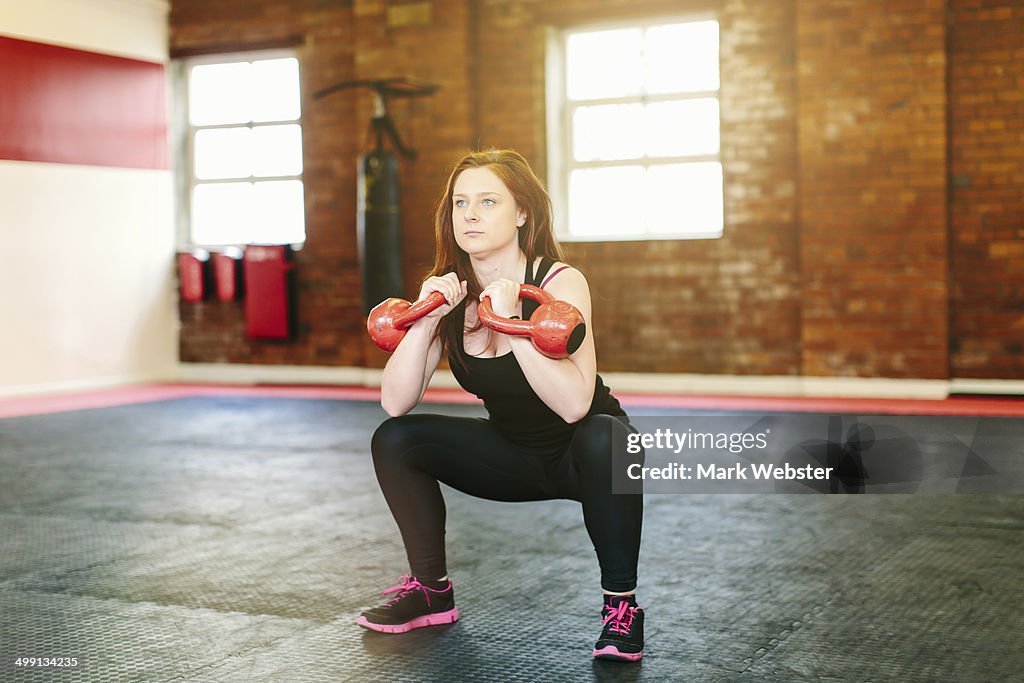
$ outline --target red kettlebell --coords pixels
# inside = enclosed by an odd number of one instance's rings
[[[506,334],[529,337],[537,349],[546,356],[557,359],[566,358],[580,347],[586,336],[586,324],[581,312],[574,306],[568,302],[557,300],[548,292],[533,285],[524,284],[520,286],[520,297],[530,299],[540,304],[528,320],[515,320],[496,315],[493,311],[489,297],[483,299],[478,307],[478,317],[487,327]]]
[[[367,329],[371,338],[378,347],[387,352],[393,352],[404,337],[410,325],[447,302],[442,292],[434,291],[414,304],[399,298],[389,298],[377,305],[370,311],[367,321]]]

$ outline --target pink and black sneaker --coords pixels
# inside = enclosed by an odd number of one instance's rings
[[[605,596],[603,630],[594,647],[593,656],[602,659],[622,661],[639,661],[643,656],[644,637],[643,627],[644,617],[643,610],[638,607],[633,596]]]
[[[398,584],[383,591],[384,595],[396,593],[386,604],[364,611],[358,619],[357,624],[367,629],[383,633],[404,633],[417,628],[452,623],[458,621],[458,611],[454,603],[454,594],[451,582],[447,581],[445,586],[439,589],[426,586],[413,576],[407,575],[401,577]]]

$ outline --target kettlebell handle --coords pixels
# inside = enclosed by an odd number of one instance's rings
[[[367,329],[371,338],[378,347],[387,352],[393,352],[404,337],[409,326],[419,319],[446,303],[446,297],[439,291],[433,291],[427,296],[414,303],[398,298],[389,298],[374,307],[369,314],[367,320]]]
[[[525,320],[502,317],[494,313],[489,297],[485,297],[478,306],[478,318],[491,329],[507,334],[525,336],[530,334],[531,326],[530,319]],[[519,297],[529,299],[539,304],[546,304],[555,301],[554,297],[546,291],[530,284],[520,284]]]
[[[586,324],[581,312],[574,306],[568,302],[557,300],[548,292],[531,284],[521,284],[519,293],[520,297],[530,299],[540,304],[529,320],[519,320],[502,317],[494,313],[489,296],[485,297],[478,306],[477,313],[481,322],[489,328],[502,333],[517,336],[528,336],[541,353],[555,359],[566,358],[580,347],[586,335]]]

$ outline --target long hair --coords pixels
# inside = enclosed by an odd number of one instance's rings
[[[564,254],[554,234],[551,201],[547,192],[523,156],[512,150],[489,149],[467,153],[455,166],[449,177],[445,190],[438,200],[435,212],[435,263],[428,277],[455,272],[460,280],[467,280],[467,295],[460,310],[456,309],[444,317],[438,327],[438,333],[442,346],[442,354],[450,353],[460,365],[465,365],[460,342],[464,324],[464,306],[476,302],[483,289],[472,268],[469,255],[458,246],[454,235],[452,199],[455,183],[463,171],[473,168],[487,168],[500,178],[509,190],[518,207],[527,213],[524,227],[518,229],[518,243],[530,265],[538,255],[564,261]]]

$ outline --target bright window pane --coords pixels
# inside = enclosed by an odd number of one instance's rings
[[[639,94],[641,85],[635,75],[643,72],[642,44],[643,34],[640,29],[626,29],[575,34],[568,38],[566,52],[568,98],[575,100],[626,96]]]
[[[718,22],[706,21],[666,25],[649,28],[646,32],[646,61],[647,93],[659,93],[713,91],[719,89],[719,41]]]
[[[719,153],[719,109],[718,100],[711,98],[682,100],[649,104],[646,109],[646,122],[643,128],[646,135],[646,151],[648,155],[655,157],[699,155],[713,155]]]
[[[577,161],[616,160],[640,157],[644,154],[645,138],[643,127],[644,119],[643,105],[638,104],[606,105],[576,108],[573,117],[573,138],[574,156]]]
[[[253,169],[254,175],[258,177],[294,175],[302,174],[302,143],[300,126],[293,124],[286,125],[262,126],[253,128],[253,156],[255,161]]]
[[[203,129],[196,132],[194,153],[196,178],[203,179],[240,178],[248,177],[252,172],[251,137],[252,132],[247,126],[237,128]]]
[[[221,183],[198,185],[193,192],[192,220],[194,241],[203,244],[287,243],[301,242],[305,240],[302,181],[295,180],[248,183]]]
[[[292,120],[300,118],[299,72],[298,61],[294,57],[285,59],[265,60],[252,63],[252,83],[254,87],[251,97],[252,107],[250,113],[254,122]]]
[[[589,236],[642,233],[644,226],[641,210],[644,197],[644,169],[640,165],[576,170],[572,172],[569,181],[569,228],[571,233],[583,236]]]
[[[196,186],[193,193],[192,210],[192,228],[194,241],[201,244],[226,244],[245,243],[251,240],[253,199],[252,183],[225,183],[207,184]]]
[[[301,242],[305,240],[302,182],[297,180],[258,182],[254,184],[254,204],[255,219],[249,234],[249,240],[254,242],[271,243],[292,243]]]
[[[723,185],[721,164],[717,162],[702,162],[654,166],[648,169],[646,180],[647,202],[646,222],[648,230],[653,233],[712,233],[721,234],[723,226]]]
[[[564,157],[557,162],[566,166],[568,232],[574,237],[721,236],[723,227],[723,175],[720,155],[719,66],[719,23],[713,20],[569,33],[565,43],[565,100],[572,113]]]
[[[189,120],[194,125],[209,125],[247,122],[251,119],[250,86],[251,71],[249,62],[199,65],[192,68],[189,80]]]

